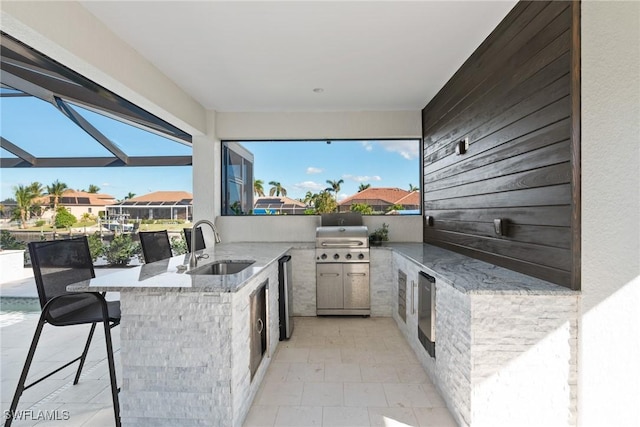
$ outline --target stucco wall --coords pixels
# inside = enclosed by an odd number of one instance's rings
[[[296,112],[252,113],[216,113],[216,135],[221,140],[237,140],[264,139],[268,140],[305,139],[340,139],[421,138],[421,118],[420,111],[373,111],[351,112],[320,112],[316,113]]]
[[[640,145],[640,2],[601,2],[583,1],[582,9],[582,302],[579,329],[578,424],[585,426],[640,426],[640,310]]]

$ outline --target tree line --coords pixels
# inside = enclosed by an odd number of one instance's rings
[[[51,209],[53,213],[51,220],[51,224],[55,227],[67,227],[76,222],[76,218],[65,209],[60,207],[59,202],[65,191],[70,190],[66,183],[56,180],[50,185],[45,186],[39,182],[33,182],[28,185],[18,185],[13,188],[14,192],[14,201],[16,205],[11,214],[11,219],[20,221],[20,228],[27,228],[27,224],[28,220],[34,217],[40,219],[47,209]],[[97,185],[91,184],[87,190],[79,190],[94,194],[98,193],[101,189]],[[0,204],[0,213],[4,216],[6,207]],[[49,203],[42,203],[42,197],[49,196]],[[124,199],[134,198],[135,194],[130,192]]]
[[[338,204],[337,197],[343,183],[343,179],[337,180],[325,180],[329,186],[316,194],[308,190],[304,198],[296,199],[306,205],[314,208],[307,212],[311,214],[330,213],[338,210]],[[279,181],[271,181],[267,184],[270,185],[269,196],[286,197],[287,191]],[[373,209],[370,205],[363,203],[351,205],[351,211],[359,212],[363,214],[373,214]],[[264,181],[259,179],[254,181],[254,194],[258,197],[265,197],[264,185]],[[371,187],[369,183],[361,183],[358,188],[359,193]],[[409,191],[411,192],[419,190],[419,188],[409,184]],[[402,209],[402,207],[394,205],[389,209]]]

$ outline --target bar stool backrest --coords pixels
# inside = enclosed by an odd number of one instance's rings
[[[28,246],[41,307],[42,309],[53,298],[64,296],[58,299],[51,304],[47,321],[56,325],[56,319],[66,316],[91,304],[95,304],[95,298],[82,293],[67,292],[66,287],[71,284],[91,279],[95,277],[93,265],[86,237],[82,237],[62,240],[30,242]]]
[[[165,259],[172,257],[172,253],[167,230],[161,230],[163,231],[143,232],[139,232],[138,234],[140,241],[145,262],[146,263],[150,263]]]
[[[196,246],[195,251],[201,250],[206,248],[202,230],[199,226],[196,230]],[[187,248],[187,252],[192,252],[191,247],[191,238],[192,228],[184,228],[183,230],[185,237]]]

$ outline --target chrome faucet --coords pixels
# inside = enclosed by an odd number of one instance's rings
[[[208,224],[212,229],[214,234],[215,242],[220,244],[221,239],[216,227],[211,221],[203,219],[204,220],[198,220],[193,226],[191,232],[191,252],[189,260],[189,265],[191,269],[197,266],[197,257],[195,253],[196,243],[196,230],[200,224]]]

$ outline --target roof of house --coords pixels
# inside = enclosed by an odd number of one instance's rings
[[[89,206],[102,206],[115,204],[116,200],[114,196],[102,193],[91,193],[84,191],[70,189],[66,189],[62,194],[57,203],[62,206],[80,205]],[[37,199],[38,202],[44,204],[49,204],[52,196],[47,194]]]
[[[303,208],[307,206],[302,202],[285,196],[281,196],[279,197],[260,197],[256,198],[254,202],[254,207],[259,205],[262,207],[266,207],[266,205],[270,205],[274,207],[281,205],[291,205]]]
[[[390,204],[397,204],[399,200],[401,200],[412,194],[411,192],[398,188],[383,187],[379,188],[370,187],[353,195],[339,202],[339,205],[350,205],[356,203],[360,203],[369,202],[373,200],[378,200]],[[402,202],[406,205],[410,203]],[[419,194],[418,199],[419,201]]]
[[[185,200],[192,200],[194,196],[190,193],[185,191],[158,191],[150,193],[144,195],[127,199],[127,201],[140,202],[175,202]]]
[[[128,206],[126,207],[141,206],[151,207],[154,206],[166,206],[168,207],[178,205],[182,206],[191,205],[193,200],[193,196],[191,193],[184,191],[157,191],[140,196],[127,199],[114,206]]]
[[[402,198],[396,201],[395,204],[404,205],[420,205],[421,201],[420,195],[419,191],[413,191],[408,194]]]

